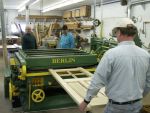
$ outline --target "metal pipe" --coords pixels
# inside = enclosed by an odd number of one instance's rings
[[[128,0],[127,13],[127,17],[130,18],[131,16],[131,0]]]
[[[94,21],[96,18],[96,0],[94,0]],[[93,23],[94,27],[93,32],[95,38],[96,31],[96,27],[93,21]]]
[[[100,33],[100,38],[104,37],[103,36],[103,0],[101,0],[101,6],[100,4],[101,8],[101,20]]]
[[[102,5],[105,5],[115,3],[120,2],[120,0],[115,0],[111,1],[102,3]],[[100,6],[100,4],[97,4],[97,6]]]
[[[103,0],[101,0],[101,22],[103,19]]]
[[[6,35],[9,35],[10,31],[9,32],[9,27],[8,14],[8,10],[5,10],[5,17],[6,23],[5,21],[6,29]]]
[[[26,5],[26,25],[29,25],[29,5]]]
[[[6,29],[5,24],[5,12],[3,4],[3,0],[0,0],[0,8],[1,22],[2,33],[2,37],[3,51],[3,58],[5,62],[4,61],[6,70],[8,67],[9,62],[8,64],[8,58],[7,47],[6,36],[6,32],[5,27]]]
[[[134,5],[143,3],[150,2],[150,0],[142,0],[144,1],[139,1],[131,2],[131,5]]]

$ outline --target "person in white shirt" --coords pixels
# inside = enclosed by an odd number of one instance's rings
[[[98,66],[94,74],[89,87],[86,95],[83,101],[79,106],[81,111],[85,111],[86,108],[94,96],[96,96],[99,91],[102,87],[106,87],[106,92],[105,92],[108,97],[109,101],[105,108],[104,113],[139,113],[142,107],[142,104],[140,100],[146,95],[147,95],[150,90],[150,56],[148,52],[143,49],[136,46],[134,42],[134,38],[137,33],[137,29],[133,22],[133,21],[128,18],[123,18],[120,22],[114,29],[113,31],[116,31],[115,34],[119,43],[117,47],[114,48],[109,50],[105,53]]]

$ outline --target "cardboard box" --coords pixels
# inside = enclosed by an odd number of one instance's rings
[[[61,29],[60,24],[56,23],[53,23],[52,25],[52,29]]]
[[[80,17],[80,9],[76,9],[78,10],[75,10],[75,17]]]
[[[86,17],[90,17],[91,15],[91,6],[85,5],[87,6],[84,6],[80,7],[80,16]]]
[[[66,24],[68,28],[68,29],[72,30],[73,29],[78,29],[80,27],[79,23],[75,22],[67,22]]]
[[[63,15],[63,18],[68,18],[72,17],[72,11],[65,11]]]

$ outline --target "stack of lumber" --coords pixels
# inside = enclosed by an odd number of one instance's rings
[[[80,7],[80,16],[86,17],[90,17],[91,15],[91,6],[85,5],[87,6],[84,6]]]
[[[65,24],[67,25],[68,29],[72,30],[73,29],[78,29],[80,26],[80,24],[76,22],[66,22]]]
[[[71,18],[72,16],[72,12],[70,11],[65,11],[63,15],[63,18]]]
[[[89,29],[89,30],[94,28],[94,26],[92,25],[81,25],[80,28],[84,30],[85,29]]]
[[[61,28],[59,23],[55,22],[54,24],[53,22],[49,25],[39,25],[39,24],[34,26],[34,34],[36,38],[37,44],[40,46],[42,42],[42,39],[47,38],[51,36],[52,36],[53,33],[51,32],[54,30],[60,29]]]

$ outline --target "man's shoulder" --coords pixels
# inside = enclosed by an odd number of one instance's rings
[[[31,35],[27,33],[23,35],[23,38],[29,37]]]
[[[150,57],[150,54],[148,53],[149,52],[144,49],[137,46],[137,50],[141,53],[144,53],[142,54]]]
[[[116,49],[117,48],[112,48],[108,50],[107,50],[104,55],[105,57],[112,58],[112,56],[114,56]]]
[[[21,37],[24,39],[26,39],[28,37],[27,34],[25,34]]]
[[[110,49],[105,53],[109,56],[114,56],[112,55],[116,56],[116,55],[124,53],[124,48],[121,47],[121,46],[117,46],[114,48]],[[131,51],[137,51],[133,53],[137,53],[138,55],[143,56],[150,57],[150,54],[148,53],[149,52],[144,49],[137,46],[135,46],[133,50],[132,48]]]
[[[68,36],[74,37],[72,36],[74,35],[70,32],[68,32]]]
[[[117,47],[112,48],[107,51],[106,50],[105,56],[109,57],[107,58],[112,58],[119,55],[122,51],[123,53],[122,49],[121,51],[119,46],[115,46]]]
[[[115,47],[110,49],[105,53],[108,54],[112,54],[116,51],[118,51],[118,49],[119,48]]]

